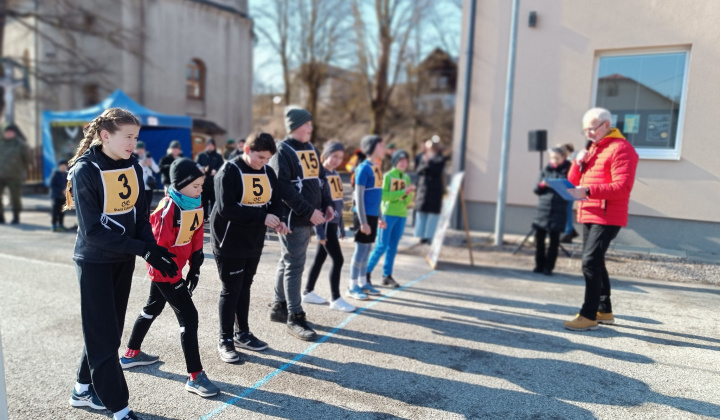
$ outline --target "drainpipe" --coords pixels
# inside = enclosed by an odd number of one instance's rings
[[[467,41],[466,64],[463,101],[460,143],[460,147],[458,172],[465,171],[465,160],[467,145],[467,130],[469,114],[473,62],[474,40],[476,13],[476,0],[470,0],[470,8]],[[462,213],[456,210],[456,219],[455,224],[459,229],[463,225]],[[454,208],[460,209],[459,205]],[[458,196],[458,201],[461,199]]]
[[[512,105],[514,85],[514,76],[517,34],[518,8],[519,0],[513,0],[511,26],[508,59],[504,120],[502,138],[501,154],[497,208],[496,214],[495,237],[494,246],[501,246],[503,242],[503,236],[507,181],[507,174],[509,155],[509,150],[512,110]]]

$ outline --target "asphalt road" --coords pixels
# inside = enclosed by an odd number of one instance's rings
[[[223,393],[207,400],[184,391],[185,372],[176,319],[169,309],[155,322],[142,349],[161,356],[161,363],[126,372],[131,407],[147,419],[197,419],[280,418],[303,419],[480,419],[691,419],[720,417],[720,337],[716,320],[720,288],[612,277],[617,325],[583,333],[565,331],[561,322],[576,314],[585,287],[581,276],[571,273],[547,277],[511,267],[467,266],[444,264],[434,273],[420,257],[401,251],[413,242],[404,238],[394,276],[406,287],[396,290],[383,289],[385,296],[361,303],[362,310],[350,315],[329,310],[328,306],[304,305],[309,318],[323,338],[312,344],[289,337],[283,325],[269,322],[268,314],[279,247],[277,241],[268,241],[253,291],[250,322],[254,333],[272,347],[260,353],[243,352],[244,364],[228,365],[217,357],[217,303],[220,284],[209,247],[194,300],[200,315],[199,341],[202,360],[208,375]],[[0,226],[0,316],[10,419],[103,419],[111,413],[71,408],[68,403],[82,344],[77,281],[71,257],[74,235],[49,233],[49,216],[42,213],[25,213],[22,227]],[[133,323],[147,296],[149,282],[138,258],[123,340],[125,344]],[[326,297],[330,294],[324,270],[316,292]],[[351,260],[352,242],[344,242],[346,261]],[[347,266],[343,275],[343,287],[348,277]],[[446,253],[464,252],[447,248]]]

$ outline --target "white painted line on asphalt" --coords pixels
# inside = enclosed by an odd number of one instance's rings
[[[0,258],[7,258],[11,260],[21,261],[25,262],[38,263],[57,267],[68,268],[75,270],[75,262],[70,259],[68,263],[64,263],[24,257],[14,255],[10,254],[0,253]],[[148,280],[148,276],[146,272],[145,277],[133,276],[133,280]]]
[[[258,381],[253,385],[240,394],[225,402],[221,406],[201,417],[200,420],[208,420],[219,414],[240,400],[246,398],[253,393],[259,388],[267,383],[274,377],[293,366],[305,356],[320,345],[326,341],[347,325],[350,321],[363,312],[404,289],[424,280],[437,272],[434,270],[386,294],[371,302],[364,307],[358,309],[346,318],[331,331],[322,337],[303,351],[290,361]]]

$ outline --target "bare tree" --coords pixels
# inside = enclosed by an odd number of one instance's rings
[[[312,115],[317,116],[319,95],[321,87],[331,76],[331,64],[338,53],[339,48],[346,39],[348,16],[347,2],[343,0],[298,0],[298,13],[300,33],[298,38],[300,54],[298,58],[300,63],[297,78],[303,85],[306,96],[306,108]],[[314,118],[315,127],[311,141],[315,142],[321,129],[319,118]]]
[[[283,97],[285,105],[291,103],[291,95],[290,68],[292,60],[290,44],[292,39],[291,34],[291,20],[295,12],[293,7],[294,3],[287,0],[272,0],[267,2],[270,6],[258,11],[256,23],[254,26],[277,54],[280,60],[282,68],[284,87],[284,93]]]
[[[359,69],[364,75],[364,82],[370,103],[370,132],[378,134],[382,133],[384,126],[384,119],[407,53],[408,42],[413,31],[417,29],[429,6],[428,0],[373,0],[374,22],[369,22],[365,10],[370,5],[369,1],[353,0],[352,4],[356,37]],[[376,27],[375,37],[368,34],[371,23]]]

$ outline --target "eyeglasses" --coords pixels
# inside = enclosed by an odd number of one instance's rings
[[[598,131],[598,129],[604,125],[607,121],[604,121],[600,123],[600,124],[593,128],[583,128],[580,132],[584,135],[590,132],[594,133]]]

